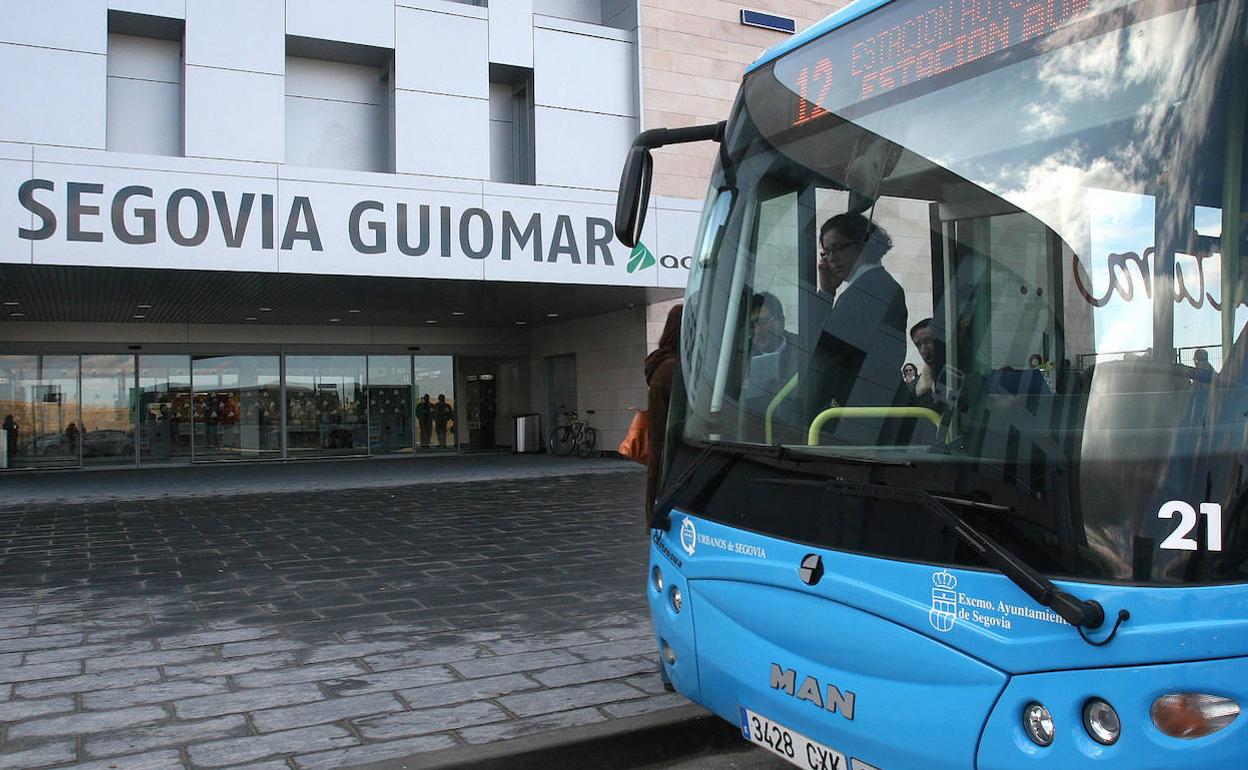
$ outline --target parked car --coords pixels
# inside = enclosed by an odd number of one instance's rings
[[[107,457],[122,456],[133,453],[134,445],[134,438],[132,432],[116,429],[98,429],[83,433],[83,457]]]

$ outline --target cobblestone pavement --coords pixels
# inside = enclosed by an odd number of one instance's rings
[[[488,481],[634,470],[635,465],[618,457],[561,458],[548,454],[481,453],[468,455],[444,454],[402,458],[337,458],[319,461],[228,463],[164,467],[93,468],[86,471],[6,471],[0,474],[0,506],[113,500],[128,501],[207,495],[230,495],[393,487],[461,481]]]
[[[686,702],[662,691],[644,599],[646,543],[640,515],[642,475],[629,472],[414,486],[27,506],[0,510],[0,770],[69,767],[79,770],[182,768],[330,768],[468,744],[478,744],[665,709]]]

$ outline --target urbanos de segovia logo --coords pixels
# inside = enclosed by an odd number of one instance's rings
[[[953,628],[957,614],[957,596],[956,589],[958,582],[956,576],[946,570],[933,574],[932,578],[933,586],[931,594],[932,600],[929,621],[933,628],[941,632],[948,632]]]
[[[682,547],[689,556],[693,555],[696,549],[697,537],[696,528],[693,522],[690,518],[686,517],[682,525],[680,533],[680,538]]]
[[[642,243],[638,242],[631,252],[626,268],[627,272],[631,274],[636,271],[650,268],[656,264],[656,259],[651,251]]]

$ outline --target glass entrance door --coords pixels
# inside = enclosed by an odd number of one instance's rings
[[[251,459],[275,459],[281,457],[280,425],[280,366],[278,356],[204,356],[194,358],[192,372],[195,391],[193,403],[194,443],[194,458],[196,462]]]
[[[368,356],[368,401],[369,445],[370,453],[375,455],[398,454],[411,454],[413,445],[413,405],[412,362],[410,356]]]
[[[136,463],[136,447],[134,426],[135,410],[135,363],[133,355],[83,355],[81,361],[82,432],[81,441],[83,465],[123,465]]]
[[[79,413],[79,360],[77,356],[32,356],[0,356],[0,410],[9,444],[9,464],[11,468],[38,468],[77,467],[80,461],[81,433],[78,423]]]
[[[452,356],[415,356],[414,361],[415,384],[419,399],[415,408],[416,423],[420,437],[420,448],[425,449],[448,449],[457,447],[458,428],[456,419],[454,369]]]
[[[286,360],[287,458],[335,455],[367,454],[368,450],[365,387],[366,369],[364,356],[288,356]]]
[[[139,359],[139,422],[140,426],[139,463],[169,463],[190,462],[192,455],[192,420],[193,404],[190,375],[191,371],[190,355],[141,355]]]

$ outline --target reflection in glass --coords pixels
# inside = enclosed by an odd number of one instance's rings
[[[190,357],[186,355],[142,355],[139,359],[140,417],[140,463],[185,462],[191,459],[192,414],[193,406],[190,375]]]
[[[82,456],[84,465],[131,464],[135,462],[134,413],[135,362],[133,355],[84,355],[81,360],[82,416]]]
[[[368,395],[369,445],[371,454],[410,453],[413,445],[412,411],[413,399],[411,360],[410,356],[369,356],[368,361]]]
[[[455,417],[454,396],[453,356],[415,356],[414,360],[415,382],[419,399],[415,408],[417,426],[420,433],[422,449],[438,448],[443,450],[457,446],[457,429]]]
[[[77,424],[78,412],[78,358],[74,356],[0,356],[0,412],[3,416],[3,424],[8,432],[10,467],[17,468],[78,466],[80,454],[80,431]]]
[[[368,449],[365,399],[365,356],[288,356],[286,369],[288,457],[352,454],[366,454]]]
[[[193,382],[195,390],[193,405],[194,435],[194,456],[196,461],[217,460],[263,459],[280,457],[280,370],[278,356],[204,356],[193,360]]]

